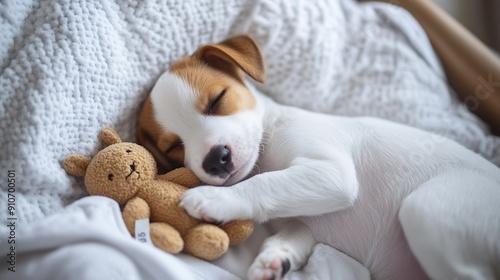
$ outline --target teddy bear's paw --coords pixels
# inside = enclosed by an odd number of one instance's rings
[[[180,206],[186,210],[193,217],[207,222],[219,224],[232,220],[248,218],[248,214],[243,203],[230,188],[207,186],[202,186],[187,190],[182,196],[180,202]]]
[[[184,237],[185,239],[185,251],[190,254],[205,260],[211,261],[218,258],[227,252],[230,241],[228,235],[219,227],[210,224],[202,223],[188,230]]]
[[[288,251],[283,248],[276,247],[274,248],[269,248],[261,252],[254,261],[249,269],[248,274],[248,279],[253,280],[274,280],[285,279],[286,275],[290,270],[292,266],[291,260],[293,259]]]
[[[150,228],[150,232],[152,241],[155,246],[167,252],[175,254],[181,252],[184,246],[184,242],[180,234],[176,229],[169,225],[165,223],[151,223]]]

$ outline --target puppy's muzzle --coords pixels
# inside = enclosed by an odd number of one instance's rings
[[[203,161],[202,166],[206,173],[212,176],[216,176],[222,178],[226,178],[231,172],[234,168],[231,158],[231,153],[227,146],[218,145],[211,148],[211,149]]]

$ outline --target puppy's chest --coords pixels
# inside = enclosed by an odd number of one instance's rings
[[[265,133],[264,138],[261,144],[261,148],[258,161],[257,162],[257,173],[261,173],[282,170],[288,168],[291,164],[293,160],[301,154],[301,151],[304,147],[302,142],[307,141],[302,137],[298,137],[283,124],[285,122],[280,122],[271,133]]]
[[[290,161],[286,155],[281,151],[283,147],[278,147],[274,148],[272,146],[268,147],[264,147],[259,155],[259,159],[256,165],[257,173],[261,173],[281,170],[285,169],[290,166]]]

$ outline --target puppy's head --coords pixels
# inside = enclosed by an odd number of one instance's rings
[[[152,152],[159,163],[167,170],[181,166],[190,167],[203,182],[215,185],[231,185],[246,177],[253,168],[258,156],[263,129],[262,110],[253,94],[246,85],[244,79],[245,74],[259,82],[265,82],[265,71],[263,61],[258,45],[248,36],[237,36],[216,44],[202,46],[190,56],[183,58],[172,65],[170,69],[160,77],[145,103],[140,116],[137,135],[139,142]]]

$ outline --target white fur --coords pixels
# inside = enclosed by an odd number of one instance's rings
[[[269,238],[248,273],[251,279],[267,279],[272,273],[278,280],[281,276],[281,269],[272,269],[271,263],[282,262],[288,257],[292,269],[298,269],[305,263],[312,247],[316,242],[328,244],[346,253],[366,266],[374,279],[424,279],[426,275],[433,279],[494,279],[500,277],[500,169],[481,157],[452,141],[417,129],[374,118],[346,118],[315,113],[280,105],[250,88],[258,101],[255,109],[223,117],[203,116],[194,110],[195,92],[188,84],[171,74],[166,74],[152,93],[156,116],[165,129],[179,135],[184,142],[186,154],[185,163],[202,179],[213,184],[234,185],[230,188],[204,186],[188,190],[182,198],[181,205],[194,217],[220,221],[250,218],[260,222],[278,218],[295,218],[295,223],[301,222],[303,226],[287,225],[277,236]],[[232,150],[233,156],[240,157],[238,170],[244,170],[225,183],[206,174],[200,166],[203,158],[214,143],[241,147]],[[248,179],[238,182],[248,175]]]

